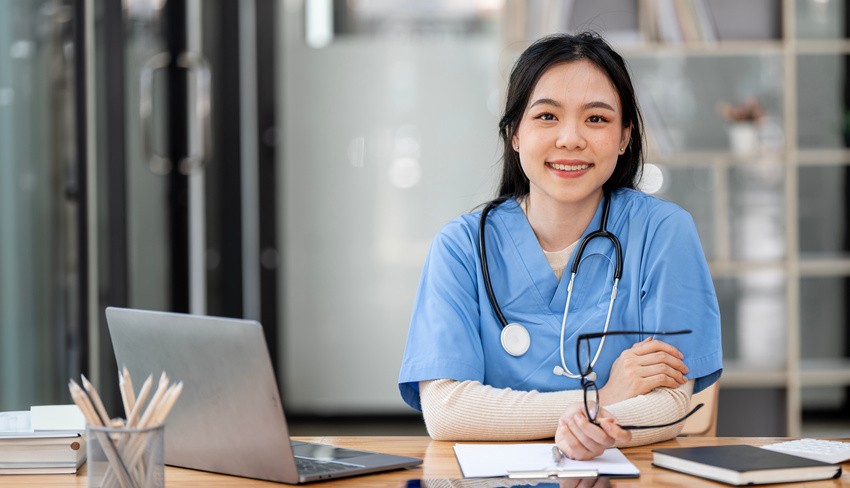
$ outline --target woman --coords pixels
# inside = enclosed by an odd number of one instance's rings
[[[503,170],[497,198],[482,211],[461,216],[443,228],[435,238],[422,274],[399,380],[401,395],[410,406],[422,411],[430,435],[437,439],[472,440],[518,440],[554,437],[559,448],[573,459],[589,459],[614,446],[640,445],[677,436],[692,395],[716,381],[722,372],[719,312],[710,274],[690,215],[677,206],[634,190],[642,162],[641,118],[625,62],[598,35],[587,33],[544,37],[521,54],[512,71],[500,133],[504,145]],[[636,330],[640,333],[590,339],[584,360],[575,353],[579,334]],[[582,239],[603,227],[621,242],[622,266],[613,238]],[[658,426],[669,426],[630,431],[625,425]],[[692,330],[688,334],[660,335],[680,329]],[[598,384],[598,397],[584,398]],[[572,286],[574,262],[581,253]]]

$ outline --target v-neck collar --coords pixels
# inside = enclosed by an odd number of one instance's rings
[[[501,205],[502,210],[499,214],[506,231],[507,236],[514,244],[518,259],[524,266],[526,270],[531,289],[536,290],[541,306],[547,308],[558,317],[562,315],[566,299],[568,282],[575,257],[574,249],[561,280],[556,277],[549,264],[525,214],[516,200],[510,199]],[[602,198],[591,221],[582,234],[580,242],[591,232],[599,228],[603,206],[606,199]],[[560,322],[556,325],[560,328]]]

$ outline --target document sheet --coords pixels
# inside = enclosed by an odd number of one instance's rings
[[[581,470],[596,470],[599,475],[610,476],[635,477],[639,476],[639,470],[616,448],[607,449],[603,454],[589,461],[577,461],[566,458],[557,461],[553,453],[554,444],[455,444],[454,450],[463,475],[468,478],[483,477],[496,477],[507,476],[509,472],[524,471],[558,471]]]
[[[30,411],[10,411],[0,412],[0,435],[9,436],[15,434],[32,434],[32,437],[49,437],[57,433],[56,431],[65,431],[77,433],[85,433],[86,425],[82,414],[76,404],[64,405],[32,406]]]

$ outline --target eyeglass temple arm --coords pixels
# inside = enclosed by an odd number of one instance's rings
[[[664,424],[657,425],[643,426],[623,425],[618,426],[624,430],[631,430],[652,429],[668,427],[682,422],[688,418],[705,405],[703,403],[699,403],[687,414],[681,418],[675,421]]]
[[[578,340],[587,339],[594,339],[610,335],[641,335],[641,334],[649,336],[664,335],[675,335],[688,334],[694,332],[690,329],[682,329],[684,330],[670,331],[657,331],[653,332],[632,330],[619,330],[603,332],[588,333],[579,335]]]

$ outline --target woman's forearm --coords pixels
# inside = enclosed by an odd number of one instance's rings
[[[583,401],[583,392],[579,390],[553,392],[521,391],[491,387],[475,381],[460,381],[442,379],[420,382],[420,395],[425,422],[430,436],[437,440],[488,440],[515,441],[553,438],[560,417],[567,405]],[[666,423],[682,416],[688,411],[693,380],[675,389],[659,388],[647,394],[604,407],[620,424],[645,425]],[[629,446],[647,444],[675,437],[682,429],[682,423],[661,429],[635,430]]]
[[[559,418],[568,404],[583,401],[583,391],[540,392],[495,388],[476,381],[460,381],[441,379],[420,382],[420,396],[424,419],[430,436],[437,440],[495,440],[514,441],[550,438],[554,436]]]
[[[621,425],[656,425],[669,423],[683,417],[690,410],[690,402],[694,381],[690,380],[676,389],[658,388],[644,395],[640,395],[611,405],[602,405],[606,410],[617,419],[617,423]],[[640,429],[632,430],[632,440],[628,443],[616,447],[626,447],[644,445],[670,439],[677,436],[681,432],[684,422],[680,422],[672,426],[656,429]]]

